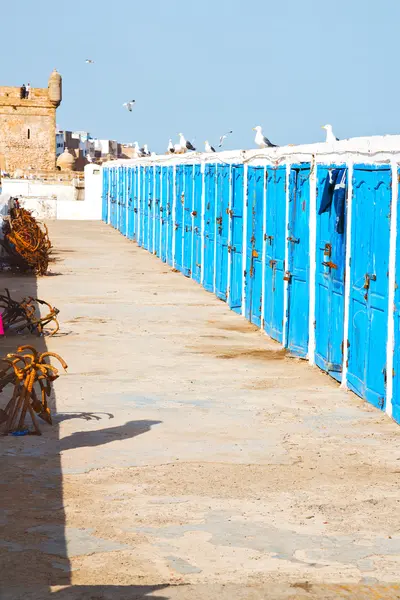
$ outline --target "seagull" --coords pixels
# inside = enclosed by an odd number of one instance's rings
[[[175,144],[174,147],[174,153],[177,154],[182,154],[186,152],[186,147],[182,147],[181,144]]]
[[[258,125],[252,129],[256,131],[255,142],[260,148],[273,147],[277,147],[275,144],[271,143],[271,141],[263,135],[262,131],[262,127]]]
[[[333,127],[329,124],[322,126],[322,130],[323,128],[326,132],[326,143],[334,143],[335,141],[339,141],[339,139],[335,136],[333,132],[332,128]]]
[[[150,156],[150,153],[148,149],[148,145],[146,144],[144,144],[144,145],[140,150],[141,155],[144,156]]]
[[[208,140],[206,141],[205,142],[205,152],[209,153],[216,152],[214,147],[213,147],[209,144]]]
[[[94,64],[95,61],[91,59],[87,59],[84,61],[88,64]]]
[[[180,143],[179,141],[181,147],[193,151],[197,150],[196,149],[189,140],[187,142],[182,133],[179,133],[180,141]]]
[[[137,157],[141,157],[142,155],[139,145],[137,141],[135,141],[134,144],[134,152],[136,156]]]
[[[169,141],[167,151],[169,153],[175,153],[175,148],[172,142],[172,139],[169,139]]]
[[[233,133],[233,131],[229,131],[227,132],[221,136],[220,135],[219,143],[219,147],[222,147],[224,141],[228,136],[229,135]]]
[[[132,112],[133,107],[135,103],[135,100],[130,100],[132,101],[127,102],[122,105],[124,107],[130,112]]]

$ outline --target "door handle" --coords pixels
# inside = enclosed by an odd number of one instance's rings
[[[264,241],[267,241],[267,239],[269,243],[272,244],[272,242],[274,238],[275,237],[270,235],[264,234]]]
[[[236,251],[236,247],[234,247],[230,245],[228,245],[228,251],[230,254],[232,250],[234,252]]]
[[[335,264],[331,261],[324,261],[323,260],[322,265],[327,267],[331,269],[337,269],[337,265]]]
[[[217,217],[216,220],[217,224],[223,225],[222,224],[222,215],[221,217]]]
[[[269,262],[269,266],[274,269],[277,262],[276,260],[272,259]]]
[[[376,276],[377,275],[373,274],[366,273],[364,277],[364,284],[363,288],[368,290],[370,286],[370,281],[376,281]]]
[[[291,282],[292,276],[291,272],[287,271],[285,271],[283,279],[285,281]]]
[[[288,241],[292,243],[299,243],[300,241],[300,239],[298,238],[292,237],[294,236],[289,236],[288,238],[287,236],[287,241]]]
[[[324,249],[324,255],[330,257],[331,257],[332,247],[333,246],[329,243],[326,243]]]

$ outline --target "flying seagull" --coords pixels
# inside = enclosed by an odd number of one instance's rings
[[[167,148],[167,152],[170,153],[175,153],[175,148],[172,142],[172,139],[169,139],[168,147]]]
[[[323,128],[326,132],[326,143],[334,143],[335,141],[339,141],[339,139],[335,136],[333,132],[332,128],[333,127],[329,124],[322,126],[322,130]]]
[[[252,129],[256,131],[255,142],[260,148],[273,147],[277,147],[277,145],[273,144],[268,138],[263,135],[262,131],[262,127],[258,125]]]
[[[88,64],[94,64],[95,61],[91,59],[86,59],[85,63],[86,62]]]
[[[124,103],[123,106],[124,107],[130,112],[132,112],[133,107],[135,103],[135,100],[131,100],[131,101]]]
[[[188,150],[195,151],[196,149],[189,140],[187,142],[182,133],[179,133],[180,141],[179,143],[182,148],[186,148]]]
[[[224,142],[224,141],[228,136],[229,135],[233,133],[233,131],[229,131],[227,132],[221,136],[220,135],[219,143],[219,147],[223,147],[222,146]]]
[[[205,142],[205,152],[209,153],[216,152],[214,147],[213,147],[209,144],[208,140],[206,141]]]

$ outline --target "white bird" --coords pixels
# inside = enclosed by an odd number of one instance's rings
[[[138,158],[142,156],[139,145],[137,141],[135,141],[134,144],[134,151],[133,151],[135,159],[136,158]]]
[[[172,142],[172,139],[169,139],[169,141],[167,151],[169,153],[175,153],[175,148]]]
[[[122,106],[128,110],[130,112],[132,112],[133,107],[135,103],[135,100],[131,100],[131,101],[124,103]]]
[[[86,62],[88,64],[94,64],[95,61],[91,59],[86,59],[85,63]]]
[[[192,144],[190,141],[186,141],[186,140],[182,133],[179,133],[180,141],[179,143],[182,148],[186,148],[188,150],[195,151],[196,149]]]
[[[233,131],[229,131],[227,132],[221,136],[220,135],[219,143],[219,147],[222,147],[224,141],[228,136],[229,135],[233,133]]]
[[[148,145],[146,144],[144,144],[144,145],[140,150],[142,156],[150,156],[150,153],[148,149]]]
[[[205,152],[209,153],[216,152],[214,147],[212,147],[209,143],[207,139],[205,142]]]
[[[333,132],[332,128],[333,127],[329,124],[322,126],[322,130],[323,128],[326,132],[326,143],[334,143],[335,141],[339,141],[339,139],[335,136]]]
[[[262,127],[258,125],[258,126],[254,127],[252,131],[256,131],[255,142],[260,148],[273,147],[277,147],[276,145],[271,142],[268,138],[263,135],[262,131]]]
[[[174,147],[174,153],[177,154],[182,154],[186,152],[186,147],[182,147],[181,144],[175,144]]]

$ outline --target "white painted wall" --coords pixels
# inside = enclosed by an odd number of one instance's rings
[[[49,182],[38,180],[16,179],[2,178],[2,192],[18,198],[23,207],[33,212],[34,216],[40,219],[81,220],[100,220],[102,207],[101,195],[102,191],[102,169],[96,165],[90,164],[85,167],[85,180],[74,180],[70,182]],[[85,185],[84,196],[81,192],[81,187]]]

